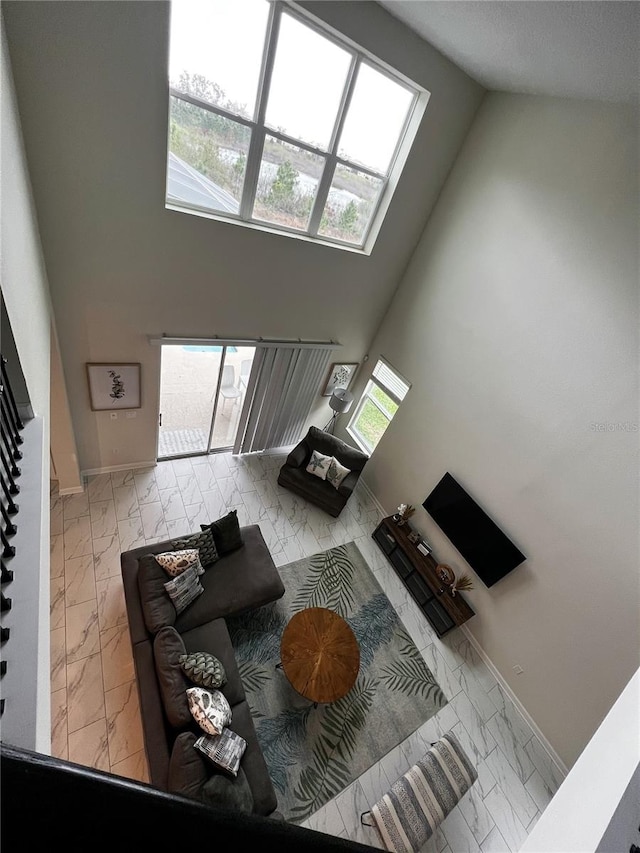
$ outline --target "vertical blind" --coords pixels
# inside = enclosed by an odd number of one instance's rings
[[[312,405],[328,366],[332,351],[326,348],[262,347],[258,345],[239,422],[233,454],[245,453],[292,445],[300,439]]]

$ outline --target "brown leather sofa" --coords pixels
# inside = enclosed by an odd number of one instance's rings
[[[280,485],[312,502],[334,517],[338,516],[346,504],[369,457],[331,434],[312,426],[305,437],[289,454],[279,473],[278,481]],[[333,456],[350,471],[337,490],[328,482],[306,471],[313,450],[327,456]]]
[[[166,694],[159,680],[167,681],[154,656],[154,638],[167,625],[172,625],[181,637],[187,652],[204,651],[214,655],[222,662],[228,680],[221,689],[232,708],[231,728],[246,740],[247,747],[240,764],[249,784],[253,798],[253,814],[278,817],[276,795],[262,754],[238,669],[225,618],[275,601],[284,594],[284,587],[258,525],[240,528],[244,544],[238,549],[222,557],[199,578],[205,591],[179,616],[163,586],[168,578],[152,555],[175,548],[170,540],[121,553],[121,567],[142,719],[145,748],[151,784],[163,790],[190,796],[184,791],[171,790],[170,767],[175,740],[184,731],[202,734],[195,723],[178,729],[168,721],[172,711],[166,707]],[[184,689],[191,685],[185,677]],[[175,666],[171,678],[176,679]]]

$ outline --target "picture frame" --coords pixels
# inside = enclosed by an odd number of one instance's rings
[[[107,363],[86,363],[86,367],[91,409],[97,411],[131,409],[141,408],[141,383],[140,379],[141,369],[140,363],[126,363],[111,362]]]
[[[322,396],[331,396],[335,388],[348,388],[355,375],[357,369],[359,365],[358,363],[334,363],[331,366]]]

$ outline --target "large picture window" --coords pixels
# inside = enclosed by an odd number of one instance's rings
[[[170,110],[166,197],[167,207],[370,252],[428,99],[428,94],[288,3],[255,0],[174,0],[171,5],[169,74]]]
[[[381,358],[376,365],[351,419],[347,430],[365,452],[372,453],[386,430],[410,388],[410,384]]]

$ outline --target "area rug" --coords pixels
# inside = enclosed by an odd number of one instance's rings
[[[356,545],[352,542],[278,568],[287,593],[277,602],[227,621],[259,741],[278,797],[278,807],[287,820],[298,823],[303,821],[401,742],[446,704],[446,698]],[[341,615],[351,627],[360,646],[360,670],[355,685],[345,697],[332,704],[314,706],[293,690],[279,664],[281,636],[292,614],[309,607],[325,607]]]

